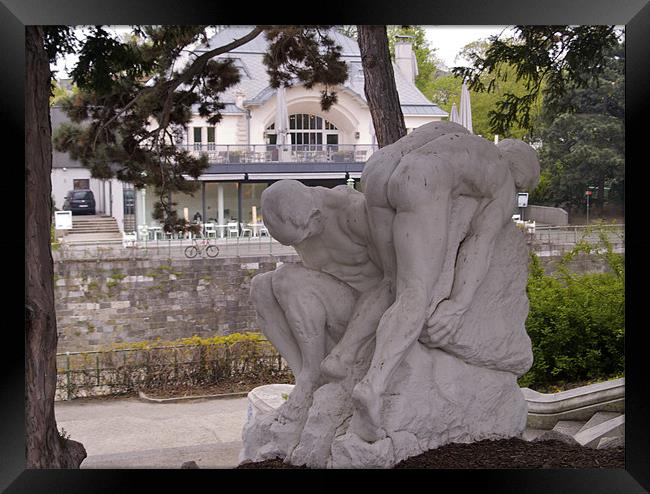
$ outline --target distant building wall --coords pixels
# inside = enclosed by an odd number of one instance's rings
[[[535,222],[556,226],[568,225],[568,213],[563,209],[555,207],[551,207],[532,205],[528,205],[524,212],[524,218],[529,221],[537,221]]]

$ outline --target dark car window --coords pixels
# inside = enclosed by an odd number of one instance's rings
[[[71,197],[71,199],[76,200],[89,200],[93,199],[93,195],[92,192],[88,191],[73,191]]]

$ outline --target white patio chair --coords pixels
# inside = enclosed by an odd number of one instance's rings
[[[239,235],[239,231],[237,223],[227,223],[227,228],[228,236],[229,238],[233,236],[238,237]]]
[[[247,233],[249,237],[249,240],[252,236],[252,229],[247,227],[246,227],[244,223],[240,223],[242,234],[242,236],[246,236]]]
[[[205,223],[204,228],[204,230],[206,238],[210,238],[212,237],[217,238],[217,230],[214,224],[215,223]]]

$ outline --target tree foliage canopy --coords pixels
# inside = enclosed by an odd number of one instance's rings
[[[493,131],[489,117],[499,101],[507,94],[522,96],[527,92],[524,82],[514,77],[515,68],[505,64],[502,68],[505,77],[494,82],[492,91],[481,92],[470,89],[470,95],[472,111],[473,132],[492,141],[496,132]],[[444,74],[434,78],[427,83],[422,90],[429,99],[439,104],[442,109],[449,113],[454,102],[459,109],[462,83],[462,78],[453,74]],[[480,39],[467,44],[458,55],[468,59],[474,56],[483,56],[490,47],[490,40]],[[524,128],[515,123],[508,130],[507,134],[500,134],[501,138],[508,137],[531,140],[530,129]],[[535,101],[530,113],[535,117],[541,112],[541,94]],[[481,78],[485,84],[489,83],[490,74],[481,74]]]
[[[538,96],[542,94],[549,104],[560,104],[569,90],[575,88],[585,88],[602,74],[605,69],[603,61],[606,53],[617,44],[619,36],[614,26],[514,26],[514,36],[503,40],[496,36],[490,37],[490,45],[484,54],[477,52],[468,54],[473,66],[467,67],[455,67],[452,72],[468,81],[469,88],[479,92],[493,91],[498,80],[506,80],[514,76],[515,80],[524,82],[526,94],[506,92],[496,104],[496,109],[490,113],[490,123],[493,131],[505,136],[514,123],[527,130],[533,126],[532,109]],[[514,68],[514,74],[506,67]]]
[[[540,159],[542,167],[542,180],[534,195],[536,201],[553,205],[578,206],[585,202],[585,191],[590,187],[595,189],[594,204],[601,208],[604,204],[606,190],[609,190],[608,201],[623,202],[625,141],[624,128],[624,66],[625,62],[624,47],[622,43],[608,50],[604,55],[602,63],[603,69],[599,77],[586,86],[569,89],[559,97],[545,98],[539,132],[543,145],[540,151]]]

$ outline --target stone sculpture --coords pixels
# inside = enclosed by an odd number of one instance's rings
[[[348,187],[307,187],[295,181],[281,181],[266,189],[261,198],[266,225],[272,236],[285,245],[294,245],[303,262],[254,277],[251,292],[262,330],[281,353],[296,375],[296,386],[284,406],[247,424],[243,432],[244,447],[239,459],[256,461],[276,457],[313,467],[389,467],[407,457],[444,444],[517,436],[525,429],[527,407],[516,381],[532,364],[531,346],[524,325],[528,310],[525,288],[527,276],[527,251],[524,238],[511,221],[517,189],[533,189],[539,177],[539,164],[534,149],[521,141],[509,139],[495,145],[454,123],[436,122],[422,126],[395,143],[374,153],[363,169],[362,193]]]

